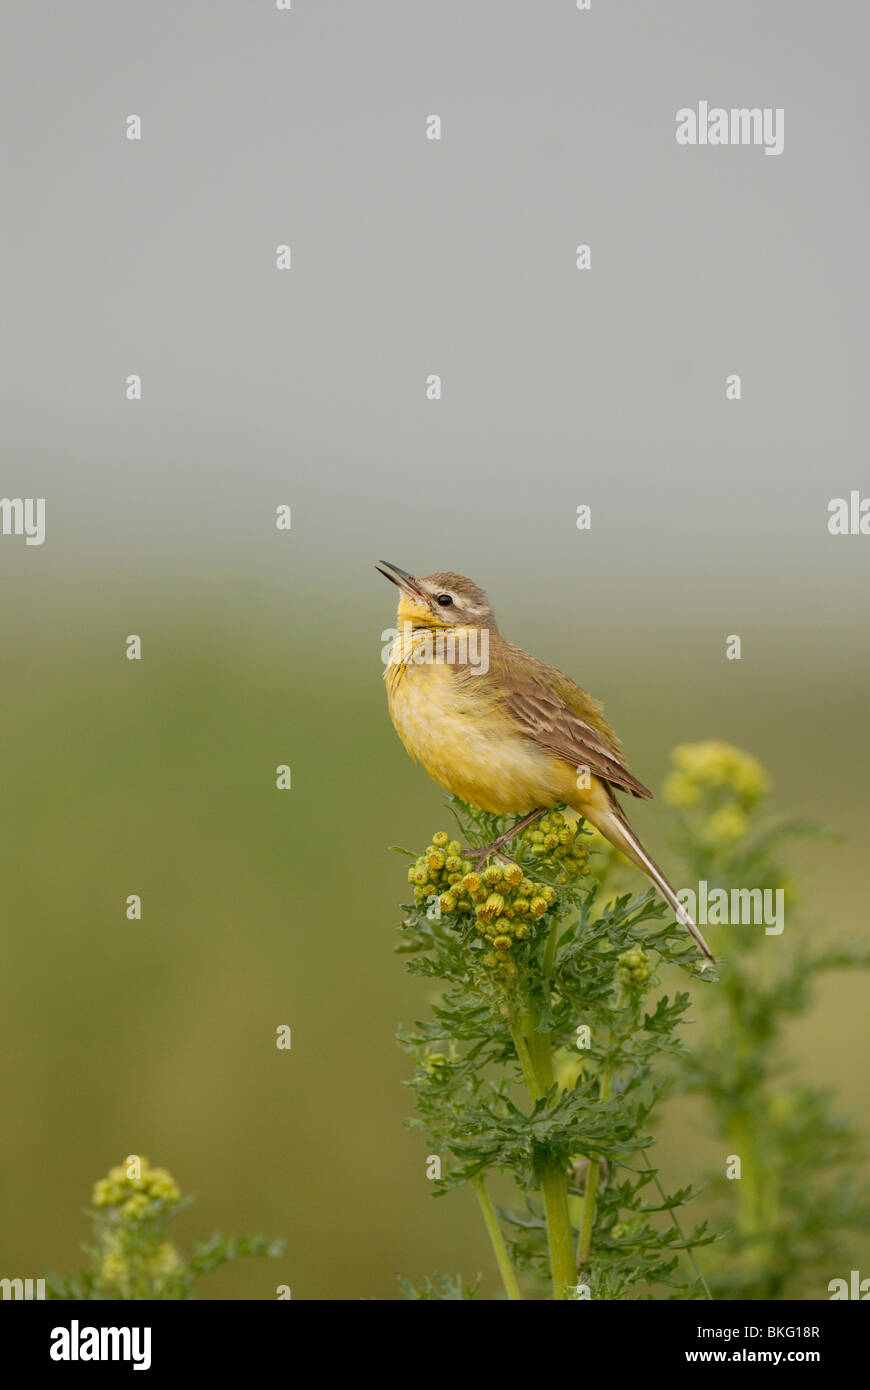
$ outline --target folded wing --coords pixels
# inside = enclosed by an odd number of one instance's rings
[[[592,774],[621,790],[640,798],[651,798],[653,793],[632,775],[622,762],[617,748],[557,694],[536,684],[523,684],[505,689],[506,706],[522,732],[541,747],[570,763],[575,768],[588,767]]]

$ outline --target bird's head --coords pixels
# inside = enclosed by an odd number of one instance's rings
[[[419,579],[388,562],[380,562],[376,569],[399,587],[398,619],[400,624],[409,622],[416,627],[472,627],[497,631],[495,618],[487,596],[479,586],[464,576],[451,572],[439,572]]]

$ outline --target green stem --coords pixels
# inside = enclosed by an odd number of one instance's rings
[[[544,1092],[539,1088],[537,1073],[530,1046],[524,1031],[520,1025],[513,1025],[511,1029],[512,1036],[529,1093],[534,1104],[541,1098]],[[522,1015],[523,1020],[527,1020],[528,1015]]]
[[[567,1195],[567,1176],[559,1162],[553,1159],[546,1159],[540,1165],[553,1287],[553,1300],[566,1301],[569,1287],[576,1283],[576,1268],[573,1249],[573,1242]]]
[[[559,1162],[547,1157],[538,1163],[544,1202],[554,1300],[566,1301],[568,1288],[575,1282],[576,1272],[567,1191],[567,1176]],[[534,1020],[530,1014],[524,1012],[511,1031],[531,1099],[535,1103],[545,1095],[553,1084],[553,1060],[549,1034],[539,1034],[534,1032]]]
[[[581,1225],[576,1252],[577,1264],[581,1271],[590,1254],[596,1212],[597,1194],[601,1164],[600,1159],[590,1160],[588,1167]],[[611,1058],[602,1066],[599,1087],[599,1101],[604,1104],[610,1099],[615,1061]],[[624,988],[620,988],[616,1009],[617,1016],[626,1003],[626,994]],[[616,1039],[616,1031],[611,1028],[611,1050]]]
[[[538,1095],[533,1099],[539,1099],[549,1091],[554,1081],[553,1061],[549,1035],[536,1032],[532,1015],[525,1013],[520,1016],[521,1035],[526,1045],[533,1070]]]
[[[600,1159],[590,1160],[587,1173],[581,1225],[577,1249],[577,1265],[582,1269],[589,1256],[595,1219],[600,1168]],[[599,1095],[600,1100],[603,1104],[610,1098],[612,1079],[612,1068],[608,1063],[602,1070]]]
[[[741,1162],[741,1177],[734,1185],[737,1215],[737,1227],[746,1244],[743,1256],[746,1272],[747,1286],[745,1294],[746,1299],[763,1299],[769,1296],[767,1289],[771,1261],[769,1216],[766,1209],[768,1204],[767,1181],[759,1162],[757,1143],[751,1116],[745,1109],[739,1109],[731,1120],[730,1133],[733,1147]]]
[[[522,1300],[514,1269],[511,1264],[506,1245],[490,1198],[482,1175],[478,1174],[472,1180],[472,1185],[475,1189],[508,1299],[512,1301]]]

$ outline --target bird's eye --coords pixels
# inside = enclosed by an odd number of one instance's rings
[[[437,596],[437,601],[440,606],[451,606],[453,603],[453,598],[448,593],[442,593]]]

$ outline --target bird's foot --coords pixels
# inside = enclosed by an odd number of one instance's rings
[[[462,850],[462,857],[470,860],[478,865],[491,857],[497,857],[508,864],[516,862],[502,852],[501,846],[503,842],[496,841],[482,849],[469,847]]]
[[[538,808],[524,817],[503,834],[490,844],[481,849],[475,848],[463,848],[462,856],[478,863],[496,854],[510,863],[516,862],[500,852],[503,846],[507,844],[518,832],[545,814],[546,808]]]

